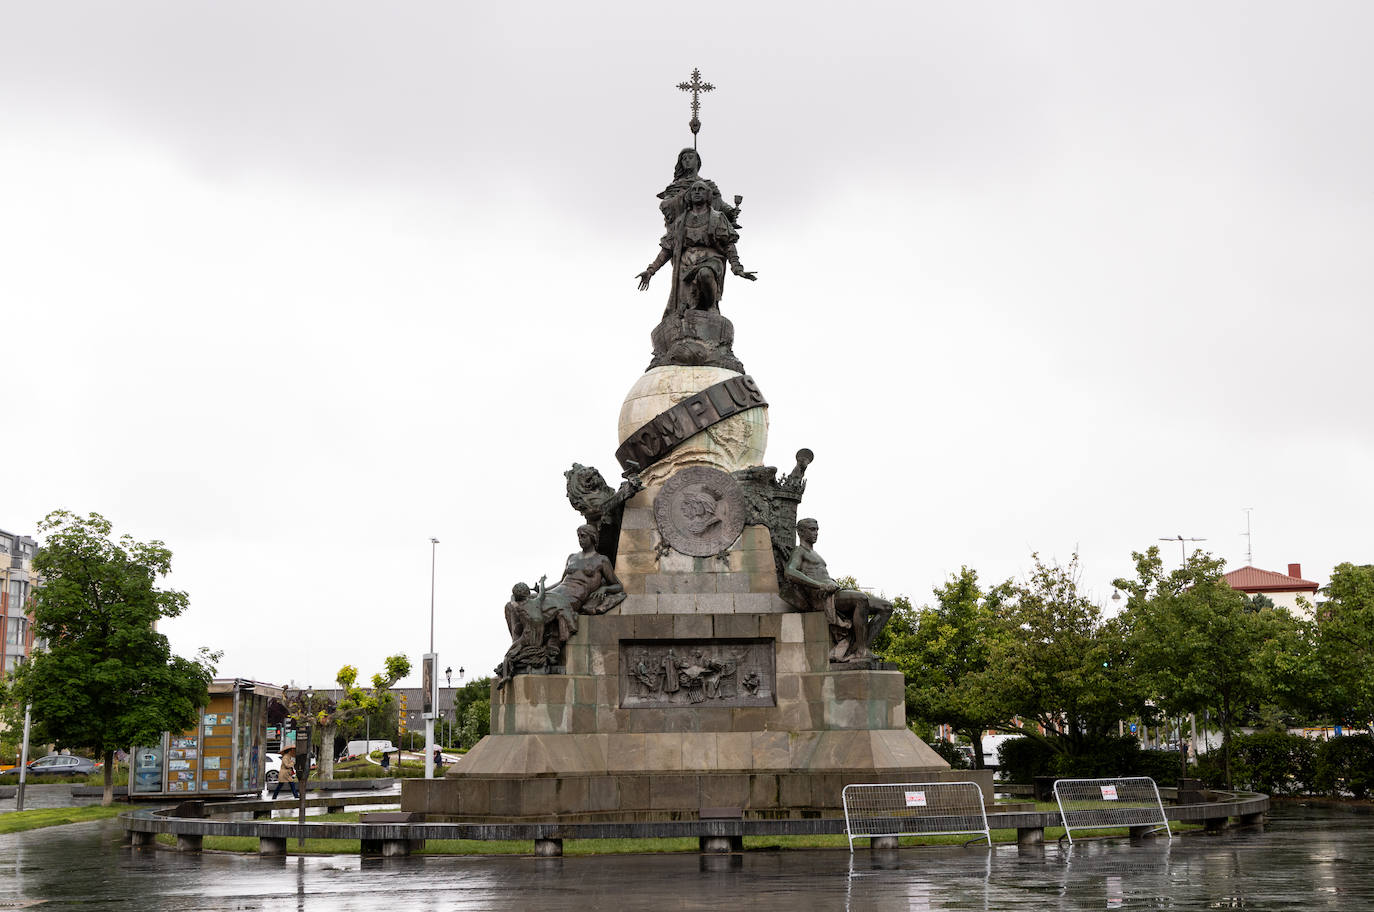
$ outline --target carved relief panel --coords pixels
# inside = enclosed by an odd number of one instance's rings
[[[774,640],[767,638],[750,639],[622,640],[620,644],[620,705],[625,708],[723,707],[774,706],[776,702],[774,654]]]

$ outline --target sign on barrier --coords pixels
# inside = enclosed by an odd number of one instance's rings
[[[1112,779],[1062,779],[1055,782],[1054,792],[1069,843],[1073,843],[1072,830],[1149,826],[1155,829],[1162,828],[1171,840],[1172,836],[1156,784],[1153,779],[1146,777],[1127,777]]]
[[[845,787],[842,792],[846,823],[846,834],[852,852],[854,839],[868,837],[976,834],[990,843],[990,835],[982,791],[976,782],[926,782],[920,783],[852,784]]]

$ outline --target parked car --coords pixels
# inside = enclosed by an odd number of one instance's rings
[[[281,761],[281,753],[267,752],[264,759],[265,781],[268,786],[274,785],[278,780],[280,775]]]
[[[32,761],[27,768],[30,775],[55,775],[79,777],[86,777],[96,772],[100,767],[97,763],[84,757],[63,755],[51,755]]]
[[[270,787],[274,785],[279,780],[282,758],[280,753],[272,752],[267,752],[264,756],[265,783]],[[318,769],[318,760],[312,756],[311,761],[311,771]]]

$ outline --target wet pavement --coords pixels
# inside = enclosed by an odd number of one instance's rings
[[[846,851],[757,851],[734,856],[677,855],[555,858],[445,857],[362,860],[356,856],[263,858],[215,853],[184,855],[168,850],[125,848],[116,820],[0,836],[0,910],[38,902],[41,909],[236,910],[540,910],[786,910],[1036,910],[1125,909],[1361,910],[1374,908],[1374,817],[1316,808],[1277,808],[1268,827],[1142,843],[1098,842],[1028,851],[1016,847],[907,849],[892,852]]]
[[[69,807],[96,804],[101,802],[101,796],[77,798],[73,797],[71,783],[30,784],[25,787],[25,810],[44,808]],[[0,813],[16,811],[17,797],[0,798]]]

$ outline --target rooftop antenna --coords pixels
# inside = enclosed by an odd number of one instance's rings
[[[701,125],[699,117],[700,101],[700,94],[715,90],[714,84],[702,82],[699,68],[693,68],[690,81],[679,83],[676,87],[682,91],[691,92],[692,96],[691,107],[692,116],[689,125],[693,138],[693,149],[697,149],[697,138]]]
[[[1246,516],[1246,521],[1247,525],[1244,534],[1247,540],[1246,563],[1249,566],[1253,566],[1252,542],[1251,533],[1251,514],[1254,508],[1253,507],[1241,508]]]
[[[1186,564],[1186,542],[1198,542],[1208,540],[1205,538],[1184,537],[1180,534],[1172,537],[1162,537],[1158,540],[1165,541],[1179,541],[1181,549],[1181,559],[1182,563]]]

